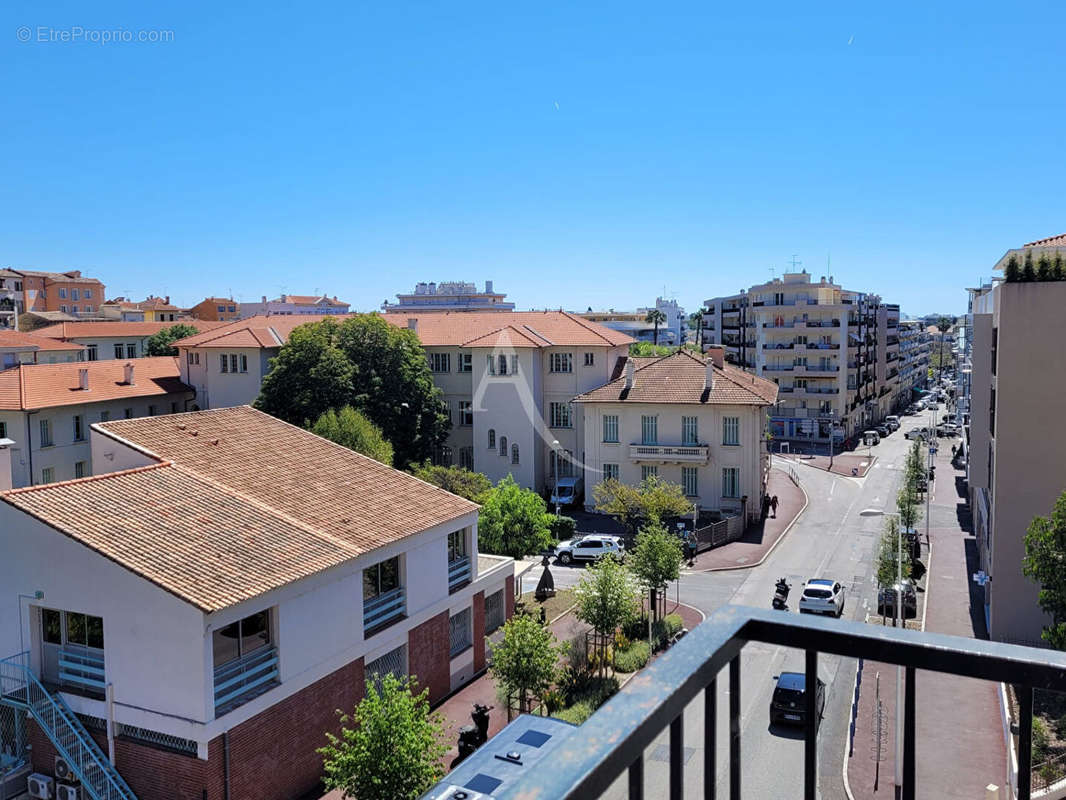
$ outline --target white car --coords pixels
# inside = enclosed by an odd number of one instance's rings
[[[845,587],[838,582],[827,579],[811,579],[805,585],[799,601],[799,613],[809,613],[830,614],[839,618],[843,613],[845,597]]]
[[[565,566],[575,561],[593,561],[609,554],[614,555],[623,560],[625,553],[624,543],[620,537],[605,535],[589,535],[576,539],[560,542],[556,549],[555,554],[559,562]]]

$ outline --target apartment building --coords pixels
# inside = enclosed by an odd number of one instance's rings
[[[708,299],[703,320],[704,342],[723,344],[728,361],[779,384],[779,401],[771,412],[770,429],[774,439],[825,442],[851,439],[892,411],[897,391],[899,366],[899,306],[884,304],[878,295],[846,290],[833,282],[832,275],[815,283],[806,271],[787,274],[732,296]]]
[[[513,311],[516,304],[505,301],[506,294],[494,292],[492,281],[485,281],[485,289],[480,293],[473,282],[452,281],[437,283],[419,282],[412,293],[395,295],[399,302],[394,304],[387,301],[381,307],[383,311],[395,313],[422,313],[440,311]]]
[[[18,297],[15,302],[17,314],[32,311],[47,311],[69,313],[75,316],[82,314],[95,314],[105,298],[105,287],[98,279],[86,277],[78,270],[51,272],[9,268],[5,271],[18,277],[5,278],[5,282],[10,281]]]
[[[725,362],[722,347],[711,347],[705,359],[685,350],[659,358],[627,358],[620,377],[573,399],[584,410],[584,473],[587,506],[591,501],[591,487],[610,477],[632,486],[653,475],[682,486],[686,497],[699,509],[742,515],[759,514],[769,468],[766,412],[777,402],[778,385]]]
[[[10,330],[17,329],[18,316],[21,312],[23,300],[22,277],[16,272],[0,268],[0,330]]]
[[[241,318],[240,315],[239,304],[231,298],[224,298],[208,297],[189,309],[189,315],[195,319],[211,321],[233,321]]]
[[[0,329],[0,369],[7,369],[22,364],[64,363],[84,360],[84,345],[60,341],[30,333]]]
[[[1066,305],[1066,281],[1017,283],[998,282],[971,290],[972,339],[968,405],[969,410],[967,478],[981,568],[991,579],[984,585],[986,618],[991,637],[999,641],[1038,642],[1046,618],[1037,605],[1038,586],[1023,576],[1024,536],[1034,516],[1048,516],[1057,498],[1066,488],[1063,455],[1066,450],[1066,432],[1060,424],[1066,367],[1066,323],[1061,311]],[[1024,253],[1027,248],[1046,249],[1047,245],[1033,243],[1007,253],[995,267],[1001,271],[1010,255]],[[1066,256],[1066,237],[1059,237],[1061,250]]]
[[[147,354],[147,342],[153,335],[179,322],[131,322],[98,320],[86,321],[62,322],[38,328],[33,332],[35,336],[46,337],[59,341],[84,345],[86,361],[141,358]],[[219,327],[225,323],[195,320],[186,323],[202,331]]]
[[[57,482],[88,476],[93,472],[89,436],[90,426],[98,422],[184,412],[193,395],[192,389],[181,381],[176,359],[171,356],[125,362],[114,360],[93,362],[22,364],[0,372],[0,439],[12,440],[8,448],[0,453],[0,458],[10,459],[10,484],[1,489]]]
[[[0,584],[24,591],[17,614],[0,615],[0,646],[13,655],[0,663],[6,690],[0,702],[15,709],[23,740],[0,726],[0,751],[25,759],[32,771],[55,775],[54,755],[61,754],[84,784],[128,787],[128,793],[94,794],[156,800],[220,800],[227,797],[284,800],[303,796],[319,784],[324,733],[338,730],[337,709],[352,711],[368,685],[387,673],[413,676],[435,704],[485,668],[485,637],[513,612],[514,562],[478,553],[476,505],[248,407],[93,425],[93,461],[110,471],[88,479],[0,493]],[[34,703],[21,702],[24,686],[34,693]],[[62,701],[74,714],[50,713]]]
[[[269,300],[264,295],[259,303],[239,303],[238,308],[239,318],[244,319],[259,315],[309,315],[313,316],[347,314],[349,310],[349,304],[343,301],[339,301],[335,295],[331,298],[325,295],[314,296],[281,295],[278,299]]]
[[[899,366],[898,405],[902,405],[914,399],[916,390],[922,389],[926,386],[933,338],[926,332],[924,324],[918,320],[901,320],[898,327],[900,361]]]

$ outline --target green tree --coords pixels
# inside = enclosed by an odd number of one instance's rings
[[[177,356],[179,351],[173,346],[173,342],[197,334],[199,329],[189,324],[179,323],[159,330],[147,340],[146,351],[147,356]]]
[[[1036,274],[1036,281],[1051,281],[1055,279],[1054,274],[1054,269],[1051,260],[1046,253],[1042,253],[1037,261]]]
[[[310,429],[317,435],[342,445],[388,466],[392,466],[393,456],[393,447],[383,436],[379,428],[375,425],[363,414],[350,406],[344,406],[338,411],[330,409],[323,413]]]
[[[1042,610],[1051,617],[1050,624],[1044,626],[1041,637],[1057,650],[1066,650],[1066,491],[1056,501],[1049,517],[1035,517],[1029,526],[1025,538],[1025,555],[1023,561],[1023,574],[1039,584],[1038,602]]]
[[[598,483],[592,491],[596,510],[615,517],[626,529],[630,535],[634,535],[643,523],[657,524],[669,518],[691,513],[693,505],[685,496],[682,487],[651,475],[635,488],[612,478]]]
[[[647,312],[644,322],[654,325],[653,336],[653,344],[658,345],[658,331],[660,326],[667,321],[666,315],[658,309],[652,309]]]
[[[702,349],[703,335],[702,321],[705,310],[701,308],[689,315],[689,323],[690,327],[695,329],[696,333],[696,348],[699,352]]]
[[[914,530],[921,518],[921,513],[916,492],[913,487],[905,482],[903,487],[899,491],[897,495],[897,508],[900,526],[905,530]]]
[[[644,341],[632,342],[629,348],[629,355],[636,357],[660,357],[669,355],[673,352],[673,348],[659,345]]]
[[[485,497],[492,489],[492,484],[488,477],[481,473],[476,472],[457,466],[434,465],[428,461],[412,466],[411,472],[418,478],[474,502],[481,503]]]
[[[895,516],[888,516],[885,521],[885,526],[882,534],[877,564],[876,575],[879,586],[885,587],[894,585],[899,575],[905,578],[910,576],[910,561],[905,547],[901,550],[899,523]],[[899,558],[902,551],[903,558]]]
[[[599,660],[601,678],[605,671],[608,642],[612,640],[617,629],[635,616],[637,605],[637,589],[633,576],[622,564],[610,556],[605,556],[587,568],[574,590],[577,603],[576,617],[592,627],[599,636]]]
[[[368,683],[366,696],[356,708],[353,715],[342,715],[340,736],[326,732],[328,744],[317,751],[323,758],[323,783],[328,790],[339,789],[344,797],[362,800],[415,800],[445,775],[442,759],[448,750],[443,743],[443,725],[441,716],[430,712],[427,689],[415,695],[412,678],[401,681],[390,673],[382,677],[380,689],[372,683]]]
[[[684,556],[680,538],[666,530],[662,525],[650,524],[641,530],[637,535],[634,548],[627,555],[627,565],[640,584],[649,591],[649,606],[655,619],[659,619],[658,595],[661,589],[664,595],[667,584],[678,579]]]
[[[1005,269],[1005,278],[1006,282],[1017,282],[1021,280],[1021,269],[1016,255],[1012,254],[1008,259]]]
[[[907,453],[904,471],[904,485],[916,496],[921,493],[926,481],[926,469],[920,440],[914,440],[911,447]]]
[[[502,640],[496,645],[490,645],[492,657],[490,671],[504,697],[518,699],[520,712],[528,711],[531,697],[538,696],[550,687],[556,678],[560,650],[550,628],[537,622],[533,617],[524,614],[514,616],[504,624]]]
[[[541,552],[552,545],[551,533],[545,521],[546,509],[544,501],[536,492],[520,487],[509,474],[484,496],[478,523],[478,539],[480,549],[488,553],[520,558],[528,554]]]
[[[1032,282],[1036,280],[1036,273],[1031,249],[1027,249],[1024,257],[1021,280],[1027,282]]]
[[[264,378],[255,408],[296,425],[305,427],[331,408],[335,409],[351,403],[352,395],[352,365],[335,343],[339,325],[332,318],[299,326],[293,330],[275,358],[271,359],[269,372]]]
[[[1059,281],[1066,280],[1066,262],[1064,262],[1062,251],[1056,251],[1053,261],[1053,265],[1052,267],[1054,276],[1053,280]]]
[[[364,412],[381,430],[394,447],[396,464],[404,466],[431,458],[445,441],[451,426],[441,390],[434,385],[426,355],[414,330],[393,326],[376,313],[348,318],[339,326],[336,342],[352,369],[352,404]]]

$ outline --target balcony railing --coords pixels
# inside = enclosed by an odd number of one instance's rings
[[[810,328],[831,327],[840,327],[840,321],[835,319],[831,320],[806,320],[806,327]]]
[[[397,587],[364,601],[364,636],[368,632],[380,629],[404,617],[406,612],[406,604],[405,591],[403,587]]]
[[[218,666],[214,670],[214,692],[215,714],[219,716],[261,694],[278,683],[279,677],[277,648],[272,646],[259,648],[246,655]]]
[[[469,557],[464,557],[448,563],[448,577],[449,593],[454,592],[472,580],[471,564]]]
[[[790,342],[788,343],[774,343],[776,344],[764,343],[763,346],[763,350],[773,350],[794,349],[795,343]]]
[[[104,692],[106,688],[104,654],[97,650],[91,650],[87,648],[68,645],[62,648],[58,655],[58,675],[60,684],[64,686],[72,686],[98,692]]]
[[[795,369],[795,365],[787,364],[789,365],[770,364],[764,366],[764,371],[791,371]]]
[[[537,800],[600,797],[626,772],[629,798],[639,800],[644,797],[646,750],[669,727],[668,776],[662,776],[672,798],[681,798],[685,781],[684,715],[695,701],[702,700],[702,735],[697,742],[704,796],[711,796],[718,780],[718,747],[728,748],[729,798],[742,798],[741,654],[746,644],[755,642],[805,650],[806,686],[816,685],[820,653],[901,665],[905,672],[901,799],[912,800],[919,795],[916,780],[916,676],[918,669],[1016,685],[1019,702],[1018,763],[1030,765],[1032,748],[1033,688],[1066,691],[1066,653],[909,630],[728,605],[712,615],[614,696],[582,725],[580,733],[552,753],[551,769],[533,769],[509,787],[508,796]],[[816,692],[805,692],[803,796],[807,800],[817,798],[818,765]],[[728,666],[728,742],[718,741],[719,673]],[[1018,771],[1017,798],[1029,800],[1031,791],[1030,769]]]
[[[695,463],[705,463],[709,460],[709,445],[661,445],[631,444],[629,450],[629,458],[635,461],[657,461]]]
[[[839,349],[841,345],[833,343],[808,343],[807,346],[808,349],[827,349],[832,350]]]
[[[796,327],[794,322],[782,322],[780,323],[763,323],[763,328],[777,329],[792,328]]]
[[[809,372],[813,372],[832,373],[839,372],[840,367],[837,365],[796,365],[796,370],[803,370]]]

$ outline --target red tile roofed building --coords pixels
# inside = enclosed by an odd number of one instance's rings
[[[240,319],[240,304],[230,298],[209,297],[189,309],[189,315],[196,319],[211,321],[232,321]]]
[[[0,369],[7,369],[21,363],[29,364],[44,363],[58,363],[84,360],[85,345],[60,341],[55,339],[31,333],[0,329]]]
[[[594,485],[610,477],[633,486],[652,475],[682,486],[694,506],[707,510],[758,516],[770,466],[766,443],[766,411],[777,402],[778,387],[772,382],[725,363],[722,348],[711,348],[707,360],[685,350],[661,358],[628,360],[617,379],[575,397],[573,402],[584,410],[584,474],[586,498],[591,498]]]
[[[89,321],[61,322],[36,329],[33,335],[86,345],[86,360],[92,361],[99,360],[139,358],[146,354],[148,338],[160,331],[170,328],[177,324],[190,325],[203,333],[223,326],[227,323],[191,320],[176,322],[129,322],[105,320]]]
[[[18,304],[18,312],[37,311],[58,311],[74,315],[98,313],[99,306],[105,300],[105,287],[98,279],[86,277],[78,270],[55,272],[8,268],[10,272],[15,273],[21,286],[21,298]]]
[[[240,318],[247,318],[258,315],[325,315],[348,314],[350,304],[339,300],[336,296],[330,297],[326,295],[318,296],[282,295],[278,299],[268,300],[265,295],[259,303],[241,303],[239,308]]]
[[[284,800],[307,795],[321,780],[320,744],[325,731],[338,731],[337,709],[352,709],[364,695],[366,684],[389,672],[412,676],[434,704],[485,668],[485,638],[513,612],[514,563],[510,558],[482,555],[477,546],[477,505],[247,407],[99,424],[91,432],[94,461],[109,471],[89,478],[0,493],[0,585],[28,582],[49,599],[24,603],[19,619],[0,626],[0,651],[48,652],[42,617],[65,631],[68,617],[79,614],[91,633],[89,677],[102,673],[114,691],[110,705],[89,681],[62,680],[62,696],[85,717],[113,718],[123,734],[115,740],[117,770],[140,800],[201,800],[204,796]],[[53,774],[53,743],[61,737],[43,714],[28,724],[33,770]],[[28,668],[49,688],[60,684],[57,661],[34,655]]]
[[[10,458],[11,482],[16,487],[71,479],[91,474],[91,457],[88,443],[89,425],[100,421],[183,412],[193,396],[192,389],[181,381],[176,358],[160,357],[124,362],[118,360],[51,364],[23,364],[0,372],[0,438],[14,439],[15,445],[0,452],[0,458]]]

